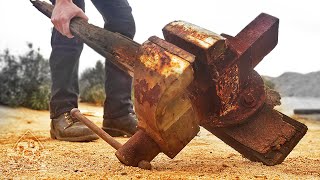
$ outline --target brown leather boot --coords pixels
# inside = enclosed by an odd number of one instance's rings
[[[119,118],[108,119],[104,119],[103,121],[103,125],[102,129],[109,134],[114,137],[125,136],[130,137],[135,134],[135,133],[138,129],[137,128],[137,122],[136,115],[132,113],[127,114],[129,115],[118,117]]]
[[[64,141],[79,142],[85,142],[92,141],[98,139],[98,136],[93,132],[86,126],[81,122],[76,119],[71,118],[70,114],[71,113],[67,112],[62,114],[56,118],[51,120],[51,131],[50,129],[51,138],[60,140]]]

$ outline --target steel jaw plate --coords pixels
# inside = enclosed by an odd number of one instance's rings
[[[193,71],[192,64],[195,57],[182,49],[157,37],[153,36],[147,41],[143,43],[139,50],[138,57],[135,65],[134,78],[134,101],[136,113],[139,120],[138,127],[147,133],[158,145],[163,153],[172,158],[176,156],[194,137],[199,132],[199,124],[190,102],[186,89],[193,80]]]

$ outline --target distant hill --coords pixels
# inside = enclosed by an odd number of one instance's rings
[[[284,97],[293,97],[291,96],[300,97],[320,97],[320,71],[316,71],[318,72],[312,72],[307,74],[303,74],[292,72],[287,72],[283,74],[278,77],[272,78],[274,77],[267,77],[265,76],[266,79],[271,81],[275,85],[275,89]]]

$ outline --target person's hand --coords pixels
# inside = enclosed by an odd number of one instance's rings
[[[83,11],[72,2],[72,0],[56,0],[56,4],[55,5],[52,13],[51,20],[57,30],[63,35],[69,37],[67,38],[71,38],[75,37],[71,34],[69,26],[70,24],[71,19],[75,17],[79,17],[84,19],[88,21],[88,18]]]

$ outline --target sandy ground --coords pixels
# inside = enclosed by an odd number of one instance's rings
[[[138,168],[125,166],[120,163],[114,154],[116,151],[100,139],[94,142],[84,143],[78,143],[64,142],[50,139],[49,132],[49,120],[47,111],[36,111],[23,108],[16,108],[16,109],[0,106],[0,179],[8,178],[12,179],[16,178],[20,179],[54,179],[58,178],[69,179],[181,179],[320,179],[320,121],[301,119],[298,120],[308,125],[309,130],[305,136],[286,159],[282,164],[270,167],[256,162],[251,162],[229,147],[217,138],[203,129],[174,159],[170,159],[163,154],[158,155],[152,162],[153,167],[152,170],[143,170]],[[102,108],[92,106],[85,104],[81,104],[80,109],[92,112],[102,112]],[[88,117],[101,127],[101,117]],[[116,138],[123,143],[129,139],[126,138]],[[33,152],[27,150],[28,143],[31,148],[37,150]]]

